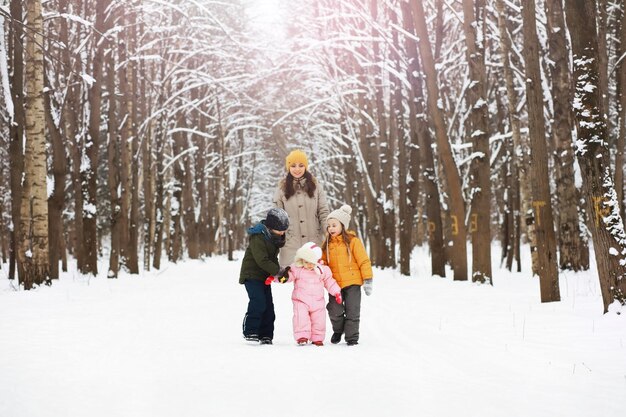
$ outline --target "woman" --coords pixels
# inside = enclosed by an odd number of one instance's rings
[[[287,231],[285,246],[280,250],[279,260],[280,266],[284,267],[293,263],[296,250],[307,242],[315,242],[320,246],[324,239],[325,221],[329,213],[326,196],[320,184],[308,170],[308,160],[306,154],[299,150],[294,150],[286,158],[287,175],[280,182],[273,199],[275,205],[288,213],[290,226]]]

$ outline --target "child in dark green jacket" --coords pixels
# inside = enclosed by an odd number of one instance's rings
[[[281,208],[273,208],[268,211],[266,219],[247,230],[250,237],[249,244],[244,256],[241,267],[239,282],[245,286],[249,299],[247,310],[243,322],[243,336],[247,341],[264,344],[272,344],[275,316],[273,300],[270,286],[265,284],[265,280],[270,276],[281,276],[278,258],[279,249],[285,245],[285,232],[289,226],[288,214]]]

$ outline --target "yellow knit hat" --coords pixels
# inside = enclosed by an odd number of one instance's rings
[[[292,164],[296,163],[300,163],[304,164],[306,170],[307,168],[308,170],[308,160],[306,155],[303,151],[299,150],[293,150],[286,158],[286,168],[289,172],[289,168]]]

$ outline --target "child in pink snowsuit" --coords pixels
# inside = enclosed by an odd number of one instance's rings
[[[325,287],[329,294],[334,295],[338,303],[341,303],[341,289],[332,276],[329,266],[317,264],[322,256],[321,248],[312,242],[308,242],[296,251],[294,262],[289,269],[287,282],[295,282],[292,297],[294,312],[293,321],[294,337],[298,344],[303,345],[309,341],[318,346],[322,346],[326,331]]]

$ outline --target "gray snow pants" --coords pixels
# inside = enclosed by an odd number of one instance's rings
[[[335,296],[329,296],[329,301],[327,305],[327,309],[334,333],[345,334],[345,338],[346,342],[354,341],[358,341],[359,337],[360,310],[361,304],[361,286],[357,285],[352,285],[341,289],[343,304],[338,304],[335,300]]]

